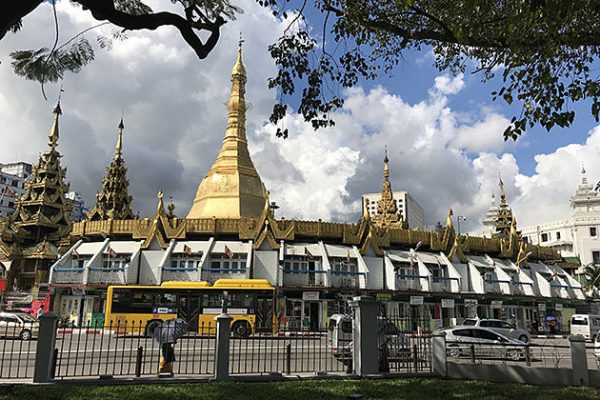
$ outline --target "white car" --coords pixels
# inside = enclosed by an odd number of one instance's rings
[[[464,320],[463,325],[476,326],[486,328],[509,338],[516,339],[527,344],[531,339],[529,332],[524,329],[518,328],[513,324],[507,321],[498,319],[480,319],[468,318]]]
[[[596,335],[595,339],[594,348],[594,353],[596,357],[597,360],[600,361],[600,335]]]
[[[0,312],[0,336],[5,337],[16,337],[22,340],[29,340],[38,335],[39,327],[39,323],[30,314],[18,312],[13,313],[9,312]]]
[[[471,345],[475,353],[475,357],[479,359],[508,359],[517,361],[525,358],[525,352],[526,343],[505,336],[486,328],[466,325],[445,329],[447,355],[450,357],[467,357],[471,355]]]

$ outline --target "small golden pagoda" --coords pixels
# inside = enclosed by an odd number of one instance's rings
[[[92,221],[103,220],[117,220],[134,219],[135,217],[131,207],[132,199],[128,192],[129,182],[126,177],[127,168],[125,166],[122,154],[122,145],[124,125],[122,118],[118,126],[119,132],[114,156],[112,162],[107,168],[107,173],[102,182],[102,190],[96,194],[97,204],[87,215],[88,220]]]
[[[377,203],[377,214],[372,219],[376,226],[383,227],[403,227],[404,224],[402,216],[399,214],[397,205],[394,198],[390,180],[389,167],[389,160],[387,154],[387,149],[385,150],[384,165],[384,177],[381,198]]]
[[[71,231],[71,226],[65,194],[69,189],[69,185],[65,182],[66,168],[62,168],[60,162],[61,155],[57,150],[59,135],[59,117],[62,113],[59,100],[53,112],[55,116],[49,136],[49,148],[40,157],[37,165],[33,167],[32,174],[26,182],[23,195],[16,200],[15,210],[6,228],[12,225],[15,234],[13,238],[18,245],[11,256],[14,260],[9,275],[8,283],[11,289],[28,289],[47,282],[49,266],[59,255],[59,242],[67,240]]]
[[[501,177],[499,177],[500,206],[499,207],[496,222],[496,233],[492,236],[499,238],[508,239],[511,235],[511,230],[516,223],[513,215],[512,210],[509,206],[506,198],[506,194],[503,181]]]
[[[247,80],[245,67],[242,58],[242,40],[240,40],[237,60],[231,72],[232,89],[228,107],[228,119],[226,131],[221,150],[210,170],[199,186],[195,199],[187,217],[188,219],[207,218],[221,218],[225,219],[248,218],[258,218],[263,210],[267,196],[267,192],[263,183],[253,164],[249,153],[245,129],[246,116],[245,85]]]

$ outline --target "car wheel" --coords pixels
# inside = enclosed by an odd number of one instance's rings
[[[246,321],[236,321],[232,326],[232,333],[234,337],[241,338],[245,338],[249,336],[251,332],[251,328],[249,323]]]
[[[21,340],[25,340],[26,341],[31,339],[32,338],[32,334],[30,330],[26,329],[25,329],[20,332],[19,337]]]
[[[524,335],[519,336],[518,340],[519,340],[525,343],[528,343],[529,340],[527,336],[523,334]]]
[[[523,358],[523,355],[521,351],[517,349],[510,349],[506,351],[506,358],[507,358],[513,361],[517,361]]]
[[[452,347],[447,349],[447,356],[454,358],[460,357],[461,351],[459,348],[455,347]]]
[[[153,337],[155,329],[161,325],[162,324],[162,320],[152,320],[147,323],[144,333],[146,337]]]

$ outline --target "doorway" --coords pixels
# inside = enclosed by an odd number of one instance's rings
[[[198,327],[199,317],[201,310],[201,297],[197,295],[182,295],[179,297],[178,312],[178,317],[184,319],[189,325],[188,330],[196,332],[198,331]]]

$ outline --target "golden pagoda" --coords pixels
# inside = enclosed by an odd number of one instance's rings
[[[506,198],[506,194],[503,181],[501,177],[499,177],[500,206],[499,207],[496,222],[496,233],[492,236],[500,238],[507,239],[511,236],[511,229],[516,230],[514,226],[516,222],[513,215],[512,210],[509,206]]]
[[[97,200],[96,206],[87,214],[88,220],[106,220],[110,219],[117,220],[134,219],[135,217],[131,206],[132,198],[128,193],[128,188],[129,182],[126,177],[127,168],[125,167],[122,152],[123,129],[124,129],[123,118],[118,125],[119,132],[114,156],[112,162],[107,168],[107,173],[102,182],[103,186],[102,191],[98,192],[96,196]]]
[[[9,221],[17,231],[18,253],[10,271],[9,282],[13,289],[27,289],[47,282],[50,263],[59,257],[59,242],[67,239],[71,231],[71,226],[65,194],[69,189],[69,185],[65,181],[66,169],[61,167],[60,160],[61,156],[57,149],[59,137],[59,117],[62,113],[59,100],[53,112],[55,114],[52,128],[49,134],[49,148],[41,155],[29,178],[25,183],[25,189],[23,195],[15,201],[15,210]]]
[[[386,148],[384,160],[384,177],[381,198],[377,203],[377,214],[372,218],[375,225],[382,227],[385,226],[394,226],[403,227],[403,218],[398,212],[398,207],[394,198],[390,180],[389,167],[389,160],[387,156],[387,150]]]
[[[249,153],[245,129],[246,116],[245,85],[247,80],[245,67],[242,58],[242,40],[240,40],[237,60],[231,72],[232,89],[228,107],[228,119],[226,131],[221,150],[207,175],[199,185],[195,199],[187,217],[188,219],[207,218],[237,219],[242,218],[253,218],[258,219],[262,212],[267,198],[267,192],[263,183],[253,164]]]

